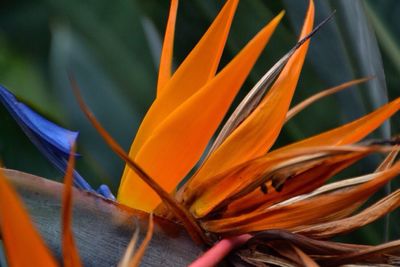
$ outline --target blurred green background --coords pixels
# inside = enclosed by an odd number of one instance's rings
[[[94,187],[105,182],[116,192],[124,164],[106,147],[78,109],[70,89],[66,72],[72,72],[80,84],[87,102],[108,131],[128,150],[140,122],[155,95],[155,89],[159,56],[169,5],[168,0],[119,0],[111,2],[104,0],[42,0],[38,1],[16,0],[3,0],[0,4],[0,82],[20,98],[48,118],[67,128],[80,131],[78,170]],[[336,9],[335,17],[312,40],[308,56],[294,99],[295,103],[321,90],[355,78],[374,75],[376,79],[313,105],[287,124],[278,141],[278,146],[327,130],[365,114],[386,102],[399,96],[400,72],[400,2],[395,0],[376,1],[316,0],[316,23],[320,22]],[[294,45],[306,10],[307,1],[295,0],[272,1],[262,0],[242,0],[239,5],[221,65],[224,66],[259,29],[282,9],[286,10],[286,15],[247,81],[238,99],[245,94],[270,67]],[[4,108],[0,107],[0,158],[6,167],[20,170],[60,181],[62,175],[49,164],[28,140]],[[176,33],[174,62],[176,67],[194,46],[224,3],[220,0],[180,0]],[[383,219],[375,225],[353,234],[347,240],[375,243],[382,242],[384,229]],[[376,167],[379,157],[373,157],[364,161],[345,173],[346,176],[366,173]],[[386,138],[399,132],[398,117],[394,117],[391,122],[375,133],[374,138]],[[389,239],[400,238],[398,223],[399,212],[391,216]]]

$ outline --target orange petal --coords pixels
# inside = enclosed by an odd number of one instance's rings
[[[199,159],[211,137],[223,118],[235,96],[282,17],[284,13],[281,13],[259,32],[225,68],[211,81],[181,105],[156,128],[136,156],[135,160],[150,176],[155,178],[164,189],[171,192],[190,170]],[[118,200],[129,206],[148,211],[153,210],[160,202],[159,197],[131,171],[120,188]]]
[[[74,145],[70,154],[67,168],[64,179],[64,190],[63,194],[62,207],[62,243],[63,265],[66,267],[76,267],[82,266],[77,248],[74,240],[72,228],[72,193],[73,173],[75,162],[75,148]]]
[[[370,151],[358,152],[353,152],[336,155],[328,153],[323,157],[320,152],[320,147],[317,153],[302,153],[298,156],[283,158],[272,158],[268,156],[245,163],[222,174],[223,179],[218,181],[219,177],[214,177],[216,181],[212,184],[208,184],[203,193],[197,196],[190,208],[195,217],[203,217],[218,208],[218,210],[223,209],[235,199],[235,210],[242,215],[243,210],[248,210],[260,202],[263,208],[267,207],[276,202],[287,199],[294,195],[310,191],[322,185],[324,181],[345,167],[364,157],[370,153]],[[254,200],[245,196],[246,201],[243,201],[243,195],[248,194],[253,191],[263,192],[257,188],[264,182],[269,182],[267,195],[262,193],[262,203],[258,197]],[[280,185],[284,185],[282,191],[278,192],[276,188]],[[270,181],[278,183],[275,187],[271,186]],[[251,197],[255,196],[250,193]]]
[[[27,213],[12,187],[8,183],[3,175],[0,171],[0,223],[2,239],[4,243],[7,260],[10,266],[58,266],[55,260],[39,235],[33,226]]]
[[[76,98],[81,109],[93,126],[111,149],[137,174],[139,178],[157,193],[164,202],[174,216],[180,220],[193,240],[200,243],[207,240],[202,230],[188,211],[181,205],[166,191],[132,160],[123,149],[102,126],[85,103],[80,93],[80,89],[75,80],[70,76],[71,85]]]
[[[395,113],[400,107],[400,97],[373,112],[359,119],[337,128],[309,138],[278,149],[269,153],[268,156],[272,158],[278,156],[282,153],[286,153],[294,149],[323,146],[336,146],[354,143],[359,141],[378,127],[387,119]],[[229,208],[228,212],[233,214],[238,212],[242,209],[256,207],[262,204],[270,203],[275,198],[271,195],[265,195],[259,190],[255,190],[239,202],[234,202]],[[301,193],[306,193],[305,191],[301,191]]]
[[[175,30],[176,18],[178,6],[178,0],[171,0],[169,15],[161,54],[159,70],[158,78],[157,91],[157,95],[159,95],[161,91],[170,79],[171,77],[172,64],[173,50],[174,36]]]
[[[231,24],[238,2],[238,0],[229,0],[218,15],[208,30],[199,42],[176,71],[170,80],[164,87],[148,111],[137,133],[129,154],[130,158],[135,158],[138,151],[154,130],[160,124],[176,109],[184,102],[204,86],[209,81],[214,77],[224,48]],[[129,175],[129,171],[126,167],[121,181],[123,181]]]
[[[335,236],[339,234],[342,234],[350,232],[369,224],[396,209],[400,206],[400,190],[397,190],[384,198],[370,207],[353,216],[346,218],[314,225],[302,229],[296,232],[298,233],[310,237],[318,239],[327,239]]]
[[[330,178],[367,155],[367,153],[363,154],[354,154],[343,157],[344,156],[334,157],[327,162],[322,162],[320,166],[313,167],[306,171],[290,178],[284,185],[281,191],[277,192],[271,185],[268,185],[268,194],[263,194],[260,190],[256,190],[243,198],[235,201],[230,205],[225,215],[223,216],[231,216],[234,214],[238,214],[245,210],[263,209],[280,202],[288,199],[297,195],[308,193],[320,187]]]
[[[344,145],[358,142],[382,124],[382,123],[400,109],[400,98],[397,99],[389,103],[361,118],[337,128],[292,144],[273,151],[270,153],[278,153],[289,150],[289,149],[305,147],[330,145],[335,146]]]
[[[184,102],[204,86],[210,80],[214,77],[225,45],[233,17],[239,0],[228,0],[212,24],[199,42],[176,71],[171,79],[165,84],[150,108],[142,122],[130,149],[129,156],[134,160],[138,151],[156,128],[176,109]],[[120,187],[117,198],[120,200],[125,193],[126,188],[132,186],[131,182],[125,185],[125,179],[133,175],[131,169],[126,165],[121,180]],[[164,64],[164,59],[160,63],[160,72],[164,78],[166,72]],[[163,57],[168,59],[169,48],[163,48]],[[171,3],[171,8],[173,8],[174,3]],[[172,38],[169,34],[167,38]],[[134,179],[136,178],[129,178],[129,180]]]
[[[334,194],[323,195],[297,202],[293,204],[285,206],[279,206],[264,210],[260,210],[241,216],[225,219],[210,221],[203,224],[204,228],[212,232],[226,232],[239,234],[270,229],[277,229],[298,230],[306,227],[310,225],[329,221],[342,218],[347,216],[360,206],[374,193],[381,187],[400,173],[400,161],[389,170],[374,174],[375,178],[365,183],[345,191],[332,193]]]
[[[185,186],[183,196],[185,199],[185,194],[198,189],[201,184],[205,184],[206,180],[234,166],[265,154],[274,143],[280,132],[294,92],[303,64],[308,48],[308,40],[307,43],[300,47],[289,60],[274,84],[268,93],[257,108],[250,114],[248,118],[239,125],[216,150],[212,153],[204,164]],[[311,1],[304,24],[300,39],[302,39],[312,31],[314,16],[314,8],[313,1]]]

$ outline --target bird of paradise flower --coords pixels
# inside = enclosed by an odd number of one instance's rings
[[[228,0],[204,36],[175,72],[171,73],[174,32],[178,1],[172,0],[161,57],[156,98],[142,122],[128,155],[105,131],[84,103],[75,80],[70,78],[82,110],[113,150],[127,162],[117,197],[119,202],[132,208],[155,213],[160,216],[181,222],[195,241],[215,245],[192,266],[211,266],[223,258],[233,247],[247,243],[249,250],[243,250],[238,255],[246,262],[252,264],[268,263],[286,266],[308,265],[336,265],[355,262],[388,263],[398,260],[396,250],[400,246],[398,241],[374,247],[330,242],[323,239],[354,230],[383,216],[400,205],[400,194],[397,190],[368,209],[355,213],[370,196],[399,173],[400,163],[394,162],[398,149],[373,143],[356,144],[397,111],[400,106],[400,99],[396,99],[360,119],[326,132],[269,152],[285,122],[315,100],[367,79],[353,81],[315,96],[293,108],[289,109],[309,45],[308,38],[313,31],[314,17],[314,3],[310,2],[299,40],[299,44],[259,81],[233,113],[220,132],[197,171],[180,188],[176,187],[199,160],[211,138],[221,122],[233,100],[282,17],[282,12],[263,28],[228,65],[216,73],[238,0]],[[375,173],[323,186],[328,179],[340,171],[372,153],[392,151]],[[35,134],[39,130],[30,132],[39,147],[53,146],[46,135]],[[13,214],[2,214],[2,232],[6,220],[13,221]],[[12,258],[13,248],[5,241],[7,255]],[[2,203],[17,201],[2,194]],[[71,235],[67,218],[65,229],[70,243]],[[52,158],[59,159],[66,156],[52,153]],[[29,240],[34,244],[42,242],[36,237]],[[66,177],[73,177],[71,166]],[[80,175],[74,174],[80,185]],[[24,232],[9,233],[17,236]],[[38,263],[43,255],[38,253]],[[9,192],[8,187],[2,185],[5,191]],[[64,144],[64,150],[71,147]],[[31,131],[31,126],[24,127]]]

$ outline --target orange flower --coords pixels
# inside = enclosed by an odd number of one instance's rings
[[[298,44],[260,80],[228,119],[199,168],[179,189],[178,186],[199,161],[212,137],[222,121],[236,95],[283,16],[283,11],[273,19],[221,70],[217,71],[238,1],[228,0],[210,27],[196,46],[173,74],[172,69],[173,42],[178,0],[172,0],[161,58],[157,88],[157,96],[141,124],[128,156],[100,125],[85,105],[73,78],[72,83],[83,111],[115,152],[127,162],[118,193],[118,201],[130,207],[181,221],[193,239],[211,244],[214,238],[230,237],[215,245],[225,247],[224,253],[248,240],[257,249],[239,255],[250,263],[273,262],[269,254],[265,253],[265,248],[272,248],[281,257],[306,266],[316,266],[315,260],[325,264],[357,262],[372,253],[393,256],[390,250],[399,247],[398,243],[384,245],[373,248],[318,240],[354,230],[382,216],[400,205],[400,195],[398,190],[364,211],[354,214],[370,196],[400,172],[400,162],[394,163],[398,148],[371,143],[356,144],[378,127],[400,108],[400,97],[359,119],[337,128],[278,149],[270,151],[287,120],[318,99],[366,79],[353,81],[314,96],[292,109],[290,107],[307,52],[314,23],[314,2],[310,1]],[[4,179],[0,179],[1,191],[1,224],[9,259],[16,262],[15,253],[22,248],[23,240],[19,240],[13,248],[10,244],[11,235],[27,232],[29,246],[36,248],[22,253],[34,253],[38,263],[56,265],[54,260],[30,225],[26,216]],[[392,151],[375,173],[323,186],[326,181],[340,171],[372,153]],[[70,224],[71,216],[70,190],[73,164],[69,164],[66,176],[66,188],[63,203],[64,232],[63,246],[64,266],[79,266],[79,259],[73,242]],[[10,203],[17,212],[13,215],[6,206]],[[135,265],[143,253],[141,249],[134,259]],[[217,258],[212,253],[207,259]],[[379,262],[390,262],[382,257]],[[274,263],[285,265],[283,260]],[[280,241],[289,241],[290,245]]]
[[[320,223],[348,216],[382,185],[397,175],[399,168],[398,164],[385,171],[374,174],[376,178],[345,193],[319,195],[309,199],[283,205],[278,204],[299,195],[309,193],[323,185],[325,181],[341,170],[373,152],[378,151],[377,147],[359,146],[355,145],[397,111],[400,106],[399,98],[364,117],[340,127],[270,152],[285,122],[296,113],[318,97],[312,99],[293,110],[289,110],[290,105],[308,49],[308,40],[292,53],[267,93],[263,95],[270,77],[265,75],[238,107],[221,131],[204,161],[194,174],[177,191],[177,186],[198,161],[256,60],[283,16],[282,12],[264,27],[229,64],[216,74],[217,68],[238,0],[229,0],[198,44],[171,76],[171,66],[174,28],[178,2],[172,1],[161,60],[156,98],[145,117],[133,143],[129,155],[130,160],[149,176],[165,191],[172,194],[178,203],[190,211],[190,215],[198,219],[204,230],[216,233],[240,234],[275,228],[294,230],[315,223]],[[160,205],[161,199],[133,168],[129,164],[125,169],[117,199],[122,203],[132,207],[150,212]],[[312,33],[314,21],[314,4],[311,0],[299,39],[303,40]],[[170,212],[161,205],[157,211],[164,216],[171,216]],[[319,214],[312,211],[320,208]]]

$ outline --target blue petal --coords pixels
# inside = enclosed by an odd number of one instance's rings
[[[50,162],[63,172],[65,172],[71,147],[71,145],[77,140],[78,132],[67,130],[49,121],[38,114],[24,104],[16,100],[15,96],[2,86],[0,84],[0,100],[4,105],[31,141]],[[92,187],[81,177],[77,171],[74,171],[74,183],[76,187],[86,190],[93,191]]]
[[[0,85],[0,98],[2,102],[17,121],[19,124],[23,124],[33,132],[52,146],[67,157],[71,150],[71,145],[77,138],[78,132],[71,131],[63,128],[49,121],[41,116],[35,112],[30,108],[24,104],[16,100],[15,96],[10,92],[6,89]]]
[[[19,102],[12,93],[2,86],[0,84],[0,100],[31,141],[48,160],[56,167],[63,172],[66,170],[71,149],[71,145],[76,142],[78,136],[78,132],[71,131],[63,128],[44,118],[23,103]],[[74,185],[78,188],[85,190],[94,192],[93,188],[86,181],[75,169],[74,171]],[[115,198],[108,187],[108,186],[102,184],[96,192],[109,199],[115,200]]]

